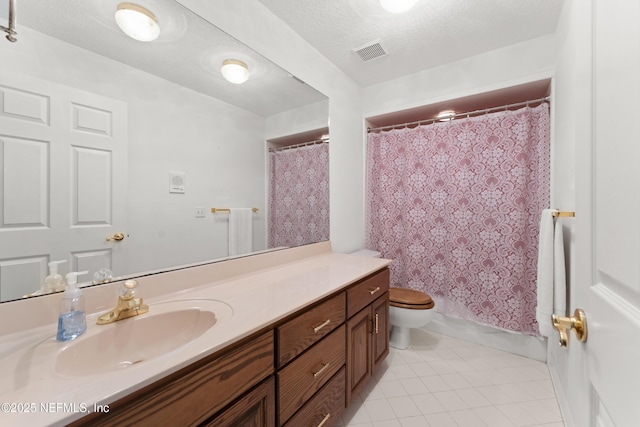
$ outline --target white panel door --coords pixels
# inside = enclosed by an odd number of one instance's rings
[[[591,170],[591,180],[577,183],[578,196],[590,201],[591,212],[577,212],[576,243],[589,245],[578,249],[576,266],[591,266],[590,270],[579,268],[575,304],[585,310],[589,330],[588,340],[583,346],[571,335],[571,346],[579,346],[586,353],[587,367],[591,387],[591,419],[594,426],[640,426],[640,24],[640,2],[625,0],[593,0],[593,123],[584,122],[584,126],[592,126],[591,149],[586,148],[582,157],[579,152],[576,160]]]
[[[112,269],[116,275],[124,271],[126,239],[120,242],[106,241],[107,237],[119,232],[126,233],[127,135],[127,108],[124,102],[33,78],[3,73],[0,81],[0,301],[15,299],[37,290],[48,273],[47,262],[55,260],[68,260],[61,268],[61,272],[89,270],[90,274],[79,279],[84,282],[91,279],[93,272],[104,267]]]

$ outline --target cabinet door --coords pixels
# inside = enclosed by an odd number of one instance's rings
[[[353,394],[366,384],[371,375],[371,308],[368,306],[347,321],[347,390],[346,401],[348,405],[351,402]]]
[[[203,424],[202,427],[225,427],[229,426],[240,427],[275,427],[275,382],[272,376],[269,379],[257,387],[246,395],[231,407],[216,417]]]
[[[388,354],[389,352],[389,327],[388,320],[389,316],[388,293],[385,294],[377,299],[372,305],[372,317],[373,321],[372,340],[372,372],[375,372]]]

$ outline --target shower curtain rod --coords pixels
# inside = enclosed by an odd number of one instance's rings
[[[274,152],[283,151],[296,148],[313,145],[324,143],[329,143],[329,141],[330,140],[321,138],[316,140],[311,141],[287,146],[275,148],[269,148],[268,152]]]
[[[467,112],[459,113],[447,117],[447,121],[459,117],[467,117],[480,115],[495,111],[504,110],[514,107],[539,103],[550,101],[550,95],[542,98],[514,103],[510,104]],[[390,125],[374,128],[368,128],[367,133],[380,131],[389,129],[404,128],[414,125],[428,124],[444,120],[437,118],[432,118],[407,123]]]

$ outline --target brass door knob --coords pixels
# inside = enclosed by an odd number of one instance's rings
[[[120,241],[124,239],[126,234],[119,232],[117,233],[116,233],[112,236],[106,238],[106,241]]]
[[[563,317],[552,315],[551,319],[554,327],[559,332],[560,336],[559,343],[561,347],[567,347],[568,344],[569,332],[572,328],[574,330],[576,335],[580,342],[586,342],[588,332],[586,316],[582,309],[576,309],[572,317]]]

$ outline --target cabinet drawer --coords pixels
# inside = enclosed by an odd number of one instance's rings
[[[371,303],[388,290],[389,286],[390,274],[389,270],[385,268],[385,269],[369,277],[347,289],[347,317],[349,318],[356,314],[363,308]]]
[[[345,292],[341,293],[298,316],[277,328],[278,340],[278,367],[282,367],[291,360],[335,329],[344,322],[346,308],[345,303],[346,299]]]
[[[187,372],[181,371],[171,376],[169,381],[159,384],[154,384],[111,405],[109,414],[93,413],[83,418],[75,425],[100,426],[120,426],[125,425],[148,426],[171,425],[196,425],[223,408],[236,398],[273,373],[274,341],[273,331],[264,334],[237,348],[214,358],[204,365]]]
[[[328,383],[323,386],[321,390],[294,415],[287,423],[285,427],[330,427],[338,420],[345,408],[345,368],[342,368]]]
[[[281,425],[285,422],[315,394],[345,363],[345,326],[342,325],[299,357],[278,373],[279,420]]]
[[[273,376],[241,398],[229,408],[214,418],[200,425],[199,427],[217,427],[240,426],[275,427],[275,381]]]

